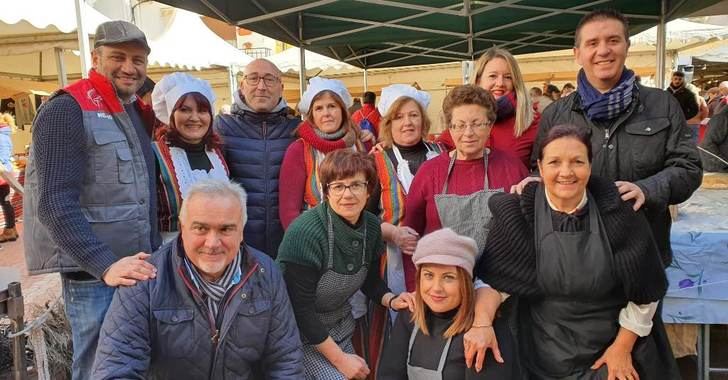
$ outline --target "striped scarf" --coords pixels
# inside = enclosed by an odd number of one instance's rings
[[[590,120],[611,120],[623,113],[631,104],[633,97],[633,93],[636,89],[634,72],[625,67],[620,78],[618,83],[606,93],[601,93],[591,85],[587,79],[583,69],[578,72],[578,86],[577,91],[581,99],[581,105]]]
[[[242,275],[242,271],[240,267],[241,254],[242,248],[226,269],[221,278],[214,282],[209,282],[199,273],[197,269],[188,259],[185,253],[184,260],[185,266],[193,282],[197,288],[203,295],[206,301],[209,310],[216,319],[217,315],[222,300],[226,292],[236,284],[240,282]]]

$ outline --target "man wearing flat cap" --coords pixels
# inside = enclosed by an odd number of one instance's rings
[[[72,330],[73,352],[72,376],[74,380],[90,378],[100,327],[117,286],[129,286],[156,276],[156,269],[146,260],[160,242],[156,220],[155,166],[150,140],[154,117],[150,108],[138,100],[135,94],[145,81],[147,60],[150,50],[144,33],[133,24],[123,21],[109,21],[98,26],[92,57],[93,66],[87,79],[82,79],[56,92],[40,109],[34,125],[25,183],[25,231],[24,242],[27,267],[31,275],[60,271],[65,308]]]

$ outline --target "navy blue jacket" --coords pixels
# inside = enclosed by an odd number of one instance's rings
[[[284,232],[280,221],[278,207],[278,182],[281,163],[288,147],[295,139],[294,131],[300,123],[300,119],[287,116],[285,101],[281,100],[279,106],[271,113],[256,113],[239,100],[233,105],[231,115],[220,115],[215,118],[214,127],[223,140],[223,152],[232,180],[242,185],[248,194],[247,208],[248,218],[244,233],[245,243],[275,258]]]
[[[115,294],[101,330],[92,378],[99,379],[302,379],[304,374],[302,345],[293,312],[280,271],[272,260],[261,252],[245,246],[241,265],[243,279],[226,294],[227,306],[220,309],[217,343],[206,306],[184,267],[181,250],[177,250],[177,239],[160,247],[149,261],[159,270],[156,279],[140,282],[132,287],[120,287]]]

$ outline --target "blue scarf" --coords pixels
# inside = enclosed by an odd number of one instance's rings
[[[513,91],[503,96],[502,96],[496,100],[497,110],[497,121],[502,121],[507,119],[514,115],[516,106],[516,100],[515,91]]]
[[[578,72],[578,92],[580,96],[582,109],[587,113],[587,117],[591,120],[609,120],[613,119],[625,111],[631,104],[635,87],[635,75],[633,71],[626,68],[624,69],[617,85],[607,92],[602,94],[591,85],[587,79],[583,69]]]

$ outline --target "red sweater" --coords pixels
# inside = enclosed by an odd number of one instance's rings
[[[406,213],[403,224],[412,228],[422,236],[442,227],[433,196],[441,193],[447,173],[450,158],[446,152],[439,156],[422,164],[413,181],[406,199]],[[489,156],[488,169],[489,189],[502,189],[506,192],[510,191],[510,187],[518,183],[529,174],[526,168],[517,158],[496,150],[492,150]],[[448,194],[467,195],[483,189],[484,179],[484,160],[480,158],[475,160],[456,160],[448,184]],[[404,264],[405,278],[408,291],[414,291],[414,280],[415,269],[410,257],[404,257]]]
[[[540,114],[536,113],[530,127],[519,137],[515,137],[514,133],[515,115],[500,121],[496,121],[492,128],[490,136],[486,143],[486,146],[514,156],[521,160],[527,168],[530,166],[530,158],[534,142],[538,129]],[[448,128],[440,136],[438,141],[447,147],[448,150],[452,150],[455,146]]]

